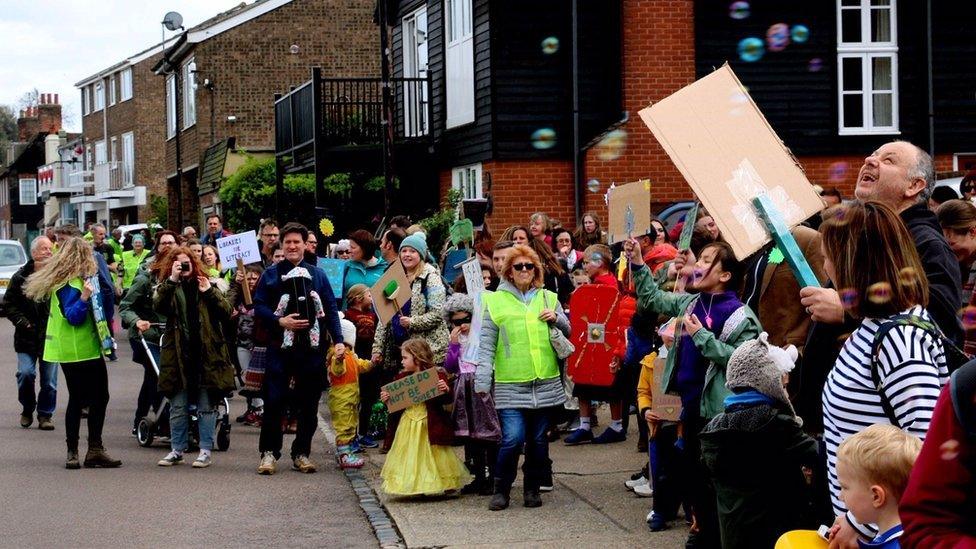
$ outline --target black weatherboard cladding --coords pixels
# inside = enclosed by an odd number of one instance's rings
[[[934,107],[936,118],[936,149],[941,152],[976,152],[976,72],[972,66],[976,56],[976,1],[950,2],[933,0],[933,61]]]
[[[738,21],[729,16],[729,3],[710,0],[697,0],[695,7],[696,74],[700,78],[728,61],[780,138],[796,155],[819,155],[864,154],[892,139],[906,139],[927,148],[927,128],[924,2],[897,1],[897,12],[899,109],[900,117],[899,134],[860,136],[838,136],[837,73],[837,2],[825,0],[802,2],[784,2],[776,0],[751,0],[749,17]],[[807,43],[790,43],[784,51],[774,52],[767,49],[762,58],[754,62],[745,62],[738,57],[737,46],[741,39],[753,36],[765,41],[768,28],[777,23],[805,25],[810,31]],[[818,71],[809,70],[810,59],[822,59],[822,68]]]

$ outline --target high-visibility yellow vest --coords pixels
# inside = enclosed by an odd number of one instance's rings
[[[121,261],[123,269],[122,286],[125,289],[129,288],[132,284],[140,266],[150,253],[148,249],[144,249],[140,255],[135,255],[134,249],[122,252]]]
[[[92,315],[87,315],[84,323],[79,326],[71,325],[62,312],[57,291],[64,287],[60,286],[51,294],[49,318],[46,332],[43,356],[43,360],[55,363],[70,363],[90,360],[100,357],[102,352],[99,342],[99,338]],[[70,286],[80,291],[84,288],[83,279],[77,278],[67,282]]]
[[[560,377],[557,358],[549,339],[549,325],[538,318],[547,303],[558,304],[558,297],[553,293],[541,288],[527,305],[506,290],[481,294],[486,308],[499,331],[495,354],[494,370],[496,383],[522,383],[540,379],[544,380]]]

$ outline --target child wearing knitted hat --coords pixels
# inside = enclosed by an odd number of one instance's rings
[[[804,433],[782,382],[798,357],[794,346],[784,349],[770,345],[764,332],[757,339],[746,342],[737,348],[728,361],[726,387],[733,393],[724,400],[725,410],[710,421],[700,435],[703,461],[714,482],[719,512],[719,523],[722,548],[773,547],[780,536],[790,530],[814,527],[805,508],[806,484],[802,468],[814,465],[818,458],[816,441]]]

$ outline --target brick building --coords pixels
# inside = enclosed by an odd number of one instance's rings
[[[175,226],[179,217],[185,223],[198,224],[203,214],[221,210],[217,193],[221,180],[235,165],[231,158],[235,147],[253,153],[274,150],[274,94],[291,84],[307,79],[311,66],[319,66],[328,75],[367,76],[379,71],[378,34],[372,20],[375,4],[372,0],[258,0],[220,14],[180,34],[152,67],[158,76],[152,86],[166,91],[158,121],[159,130],[164,131],[159,142],[166,155],[162,172],[167,185],[170,209],[170,224]],[[178,196],[182,197],[182,212],[177,211]],[[181,161],[177,165],[177,145]]]
[[[98,221],[110,227],[144,221],[149,216],[151,196],[165,196],[165,183],[163,163],[164,119],[164,90],[150,69],[161,56],[163,45],[157,44],[74,84],[82,94],[82,161],[69,168],[67,190],[76,210],[75,218],[81,224]],[[60,186],[53,195],[62,195]]]

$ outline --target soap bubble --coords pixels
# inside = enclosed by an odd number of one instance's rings
[[[610,132],[597,143],[594,148],[598,159],[602,161],[610,161],[615,160],[622,155],[626,147],[626,140],[627,136],[626,131],[618,129]]]
[[[593,193],[597,193],[600,189],[600,182],[596,179],[590,179],[587,183],[587,189]]]
[[[848,162],[833,162],[828,169],[828,180],[832,183],[839,183],[844,181],[848,168]]]
[[[819,72],[823,67],[823,60],[820,58],[812,58],[808,63],[808,72]]]
[[[874,304],[884,304],[890,302],[892,295],[892,289],[890,284],[886,282],[878,282],[867,287],[867,299]]]
[[[960,443],[954,439],[950,439],[943,443],[940,447],[941,459],[948,461],[953,460],[958,457],[960,450]]]
[[[738,54],[741,60],[747,62],[755,62],[762,58],[765,52],[765,48],[763,42],[759,38],[753,37],[749,37],[742,40],[738,43]]]
[[[790,30],[790,34],[791,38],[794,43],[803,43],[807,41],[809,37],[810,31],[805,25],[798,24],[793,26]]]
[[[911,267],[905,267],[900,269],[898,275],[898,281],[900,286],[914,286],[918,282],[919,278],[915,269]]]
[[[732,19],[741,20],[750,17],[750,4],[745,1],[735,1],[730,4],[729,9],[729,15]]]
[[[858,292],[854,289],[842,289],[839,294],[842,304],[845,309],[849,309],[857,305],[858,301]]]
[[[554,36],[551,36],[544,39],[541,43],[542,52],[547,55],[551,55],[556,53],[559,49],[560,45],[560,42],[558,38]]]
[[[968,306],[960,310],[959,314],[963,328],[966,330],[972,330],[976,329],[976,307],[972,306]]]
[[[543,150],[550,149],[557,144],[556,133],[552,128],[541,128],[532,133],[531,137],[532,145],[535,149]]]
[[[784,23],[777,23],[770,26],[766,35],[766,41],[769,51],[777,52],[785,49],[790,44],[790,31],[788,26]]]

